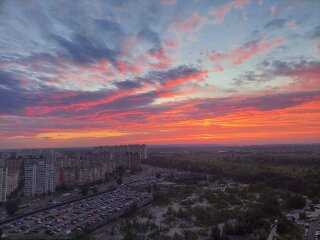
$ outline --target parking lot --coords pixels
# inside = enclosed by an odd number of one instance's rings
[[[309,227],[305,228],[305,232],[304,239],[307,240],[320,240],[320,226],[319,221],[311,221],[307,226]]]
[[[1,226],[7,239],[26,238],[39,237],[43,236],[46,238],[57,238],[68,239],[77,233],[83,232],[84,228],[89,228],[93,229],[110,221],[124,214],[125,210],[135,203],[139,207],[146,204],[152,200],[152,196],[150,193],[127,190],[115,190],[115,191],[103,193],[47,210],[26,216],[7,223]]]

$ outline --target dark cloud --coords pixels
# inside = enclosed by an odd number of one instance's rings
[[[287,21],[288,20],[284,19],[276,18],[278,19],[274,19],[268,22],[264,25],[264,28],[269,29],[279,29],[284,28],[287,22]]]
[[[137,77],[132,80],[119,81],[112,83],[118,88],[113,90],[87,91],[79,91],[63,90],[47,85],[42,84],[32,91],[18,87],[23,83],[11,73],[0,71],[0,98],[1,102],[0,114],[11,114],[24,116],[26,114],[25,109],[28,107],[52,108],[50,111],[36,114],[38,116],[64,117],[77,116],[82,116],[102,111],[117,111],[124,112],[128,110],[147,106],[156,100],[159,96],[160,92],[154,91],[150,91],[145,93],[133,94],[121,96],[122,93],[128,90],[141,88],[145,84],[153,84],[155,87],[163,85],[170,81],[186,77],[200,71],[199,69],[193,66],[180,66],[172,69],[157,71],[152,71],[148,74],[142,77]],[[120,94],[121,97],[110,100],[109,99]],[[84,106],[88,103],[88,107]],[[67,107],[71,105],[75,107]]]
[[[104,59],[108,59],[110,62],[115,63],[118,56],[119,56],[119,52],[110,48],[104,43],[100,43],[96,42],[92,39],[80,34],[76,34],[70,39],[58,36],[53,36],[57,43],[66,51],[61,55],[77,63],[83,64],[94,63],[100,60]]]
[[[23,111],[26,105],[35,103],[35,100],[37,97],[30,94],[22,94],[22,92],[16,91],[12,89],[5,89],[0,87],[0,115],[2,114],[23,115]]]
[[[273,80],[277,77],[290,77],[297,81],[304,81],[307,77],[310,81],[320,76],[320,61],[312,60],[307,60],[303,58],[299,58],[301,59],[285,62],[287,61],[271,60],[266,60],[257,65],[256,71],[248,71],[241,75],[233,79],[233,82],[237,85],[252,83],[263,83],[268,82]]]
[[[269,74],[265,73],[257,73],[254,71],[247,71],[247,72],[243,74],[238,77],[234,78],[233,80],[236,85],[240,85],[248,83],[262,83],[273,80],[267,75]]]
[[[124,80],[126,81],[115,82],[115,85],[120,89],[133,89],[138,88],[142,86],[141,82],[129,80]]]
[[[131,111],[138,108],[142,108],[145,107],[154,102],[158,95],[158,93],[154,91],[150,91],[145,93],[137,94],[124,97],[109,103],[104,104],[94,107],[94,110],[99,110],[97,109],[117,112],[125,112],[130,110]]]
[[[267,61],[269,60],[264,61],[263,65],[267,66],[267,70],[274,76],[295,76],[299,77],[299,75],[303,75],[304,73],[313,72],[320,72],[320,61],[312,60],[307,60],[303,58],[298,59],[300,60],[294,61],[288,61],[288,62],[276,60]]]
[[[277,109],[282,109],[292,107],[312,100],[316,99],[320,97],[320,91],[315,91],[311,92],[301,92],[281,93],[277,94],[260,96],[256,97],[243,98],[239,99],[235,97],[228,98],[212,99],[207,99],[197,102],[196,106],[199,112],[197,116],[201,115],[201,112],[208,114],[211,113],[212,116],[216,116],[223,115],[227,114],[233,111],[238,111],[242,109],[250,108],[254,108],[263,111],[267,111]]]
[[[282,109],[292,107],[309,101],[320,97],[320,91],[316,91],[312,92],[297,92],[285,93],[270,95],[263,96],[252,98],[248,98],[239,102],[239,107],[245,108],[246,107],[253,107],[259,110],[265,111],[277,109]]]
[[[121,27],[118,23],[104,19],[98,19],[94,20],[95,24],[96,24],[97,28],[101,29],[107,32],[114,33],[118,35],[122,35],[123,33]]]
[[[23,82],[10,72],[0,71],[0,114],[12,114],[16,115],[23,114],[23,109],[24,111],[25,106],[35,104],[39,98],[38,95],[28,91],[23,88]]]
[[[319,39],[320,37],[320,25],[319,25],[317,26],[316,26],[312,32],[310,34],[310,38],[315,39]]]
[[[19,89],[22,82],[18,79],[11,73],[10,72],[2,71],[0,69],[0,89],[3,88],[7,90]]]
[[[163,85],[164,84],[169,80],[173,80],[181,78],[185,76],[191,75],[197,73],[201,71],[200,69],[194,66],[188,66],[184,65],[178,67],[160,71],[154,71],[148,74],[144,77],[142,78],[138,78],[138,79],[146,82],[150,82]]]
[[[159,35],[154,31],[147,27],[145,27],[138,33],[138,37],[142,40],[150,44],[151,46],[150,51],[158,52],[159,51],[162,49],[161,42]]]

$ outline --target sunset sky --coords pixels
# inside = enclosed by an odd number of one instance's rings
[[[131,143],[160,144],[175,144],[204,143],[238,145],[253,144],[304,143],[320,143],[320,1],[316,0],[225,0],[187,0],[69,1],[65,0],[47,1],[32,1],[0,0],[0,148],[63,147],[109,145]]]

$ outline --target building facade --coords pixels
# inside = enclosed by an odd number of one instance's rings
[[[4,167],[1,167],[0,170],[0,202],[6,202],[7,194],[7,184],[8,172],[8,168]]]
[[[44,160],[41,160],[37,161],[32,161],[25,164],[25,181],[24,192],[25,196],[32,196],[37,195],[46,194],[50,192],[55,192],[56,186],[56,176],[55,167],[53,163],[52,162],[48,162]]]

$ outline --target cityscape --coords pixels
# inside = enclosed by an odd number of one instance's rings
[[[320,240],[320,0],[31,0],[0,0],[0,240],[58,239],[78,240]]]
[[[95,182],[104,181],[107,175],[112,173],[117,169],[127,169],[133,171],[137,171],[141,170],[141,160],[148,158],[146,145],[125,145],[123,146],[112,146],[98,147],[91,150],[80,152],[69,152],[61,153],[48,150],[21,151],[12,153],[8,152],[2,153],[0,161],[1,187],[0,196],[1,202],[6,202],[7,197],[17,189],[20,182],[23,181],[23,196],[28,197],[55,192],[56,188],[67,187],[73,187]]]
[[[290,239],[294,238],[317,239],[320,213],[319,188],[319,145],[269,145],[237,147],[233,146],[195,145],[150,146],[142,145],[119,145],[79,148],[6,150],[1,152],[0,211],[0,227],[3,239],[179,239]],[[300,175],[304,176],[303,182],[299,181]],[[251,173],[245,171],[249,166]]]

